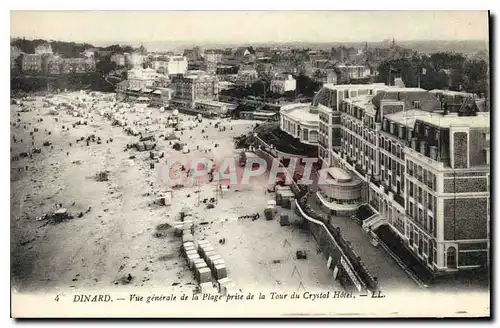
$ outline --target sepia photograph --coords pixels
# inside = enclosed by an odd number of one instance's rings
[[[10,11],[10,244],[11,318],[232,318],[236,317],[423,318],[489,318],[491,314],[491,169],[490,12],[484,11],[20,11]]]

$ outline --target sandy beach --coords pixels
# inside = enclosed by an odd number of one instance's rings
[[[30,111],[20,112],[21,106],[11,104],[11,157],[19,157],[11,161],[11,247],[13,287],[16,292],[36,292],[75,289],[124,288],[128,286],[169,288],[174,292],[185,292],[194,288],[197,284],[181,253],[181,239],[174,235],[173,229],[164,229],[158,234],[158,228],[172,226],[177,222],[181,211],[190,207],[194,219],[196,239],[207,239],[226,262],[229,276],[240,289],[271,289],[295,291],[299,288],[314,289],[340,289],[326,267],[326,259],[318,251],[314,238],[294,225],[281,227],[277,219],[266,221],[262,212],[274,195],[266,192],[267,180],[256,178],[248,185],[216,192],[218,184],[206,182],[173,189],[171,206],[159,206],[154,202],[170,188],[162,183],[160,166],[165,159],[182,156],[182,152],[172,149],[172,141],[164,140],[166,119],[172,111],[161,112],[156,108],[147,108],[142,112],[125,110],[120,117],[130,122],[138,122],[137,128],[155,131],[156,150],[165,157],[157,161],[150,159],[150,152],[127,149],[127,145],[137,142],[139,137],[126,134],[124,127],[112,125],[112,120],[102,114],[117,105],[98,94],[93,97],[79,93],[66,93],[55,96],[71,104],[78,97],[88,104],[83,118],[72,115],[66,110],[57,110],[58,115],[51,115],[51,106],[45,108],[41,97],[23,103]],[[217,161],[231,156],[237,158],[240,151],[234,149],[233,137],[250,132],[257,122],[245,120],[207,120],[194,124],[192,116],[179,114],[184,131],[175,132],[181,141],[189,146],[191,156],[209,156]],[[54,212],[57,203],[75,217],[55,224],[43,218],[45,214]],[[294,253],[300,248],[308,253],[307,259],[297,260]],[[96,181],[96,173],[108,171],[108,181]],[[237,217],[260,213],[260,219],[254,221]],[[203,200],[216,198],[215,208],[207,208]],[[87,144],[85,138],[92,135],[101,141]],[[129,274],[132,278],[126,285],[120,282]],[[216,122],[226,129],[213,128]],[[18,156],[23,152],[32,155],[27,157]],[[34,148],[40,148],[42,153],[34,153]],[[292,222],[299,219],[290,213]],[[88,124],[73,125],[80,121]],[[224,245],[218,242],[225,237]]]

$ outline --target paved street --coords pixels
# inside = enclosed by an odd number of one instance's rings
[[[364,263],[373,276],[378,278],[379,285],[384,291],[404,288],[406,290],[409,288],[416,289],[420,288],[409,276],[381,246],[375,247],[370,243],[370,238],[356,222],[346,217],[334,217],[332,223],[340,228],[345,237],[352,245],[355,251],[361,258]],[[322,211],[316,203],[316,196],[310,198],[309,205],[316,211],[320,212]]]

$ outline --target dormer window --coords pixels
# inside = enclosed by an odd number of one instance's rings
[[[415,101],[413,102],[414,108],[419,109],[421,108],[421,104],[420,101]]]

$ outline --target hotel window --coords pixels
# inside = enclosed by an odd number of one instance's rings
[[[484,133],[484,137],[485,141],[490,141],[490,133]]]
[[[420,225],[423,225],[423,218],[424,220],[423,213],[423,212],[419,207],[418,212],[418,216],[417,220]]]
[[[412,225],[410,225],[409,234],[409,238],[410,236],[409,241],[410,245],[413,245],[414,241],[414,229]]]
[[[432,235],[434,232],[434,220],[432,216],[430,216],[428,217],[429,223],[429,230],[428,230]]]

